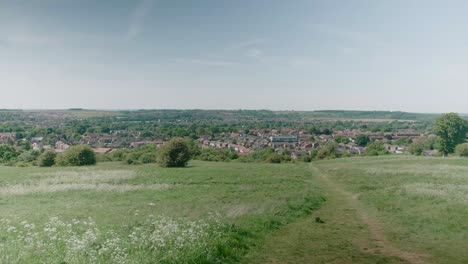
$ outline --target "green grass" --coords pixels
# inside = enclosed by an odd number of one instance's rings
[[[310,213],[321,206],[324,200],[306,164],[273,165],[267,164],[215,163],[193,161],[188,168],[176,169],[164,169],[155,165],[129,166],[112,163],[103,163],[93,167],[79,168],[18,168],[0,167],[0,219],[9,219],[9,223],[3,223],[3,231],[0,235],[0,263],[18,262],[33,263],[44,261],[51,262],[83,263],[91,261],[108,262],[119,262],[123,259],[129,263],[172,263],[176,262],[197,263],[236,262],[249,250],[260,247],[267,233]],[[136,230],[145,234],[154,234],[156,225],[167,231],[152,240],[143,238],[140,246],[131,244],[128,236]],[[56,227],[63,241],[57,244],[50,245],[49,233],[41,230],[56,216],[60,218],[51,224]],[[36,248],[21,240],[24,235],[5,231],[12,226],[46,244]],[[193,225],[204,229],[195,230],[198,240],[185,246],[177,245],[177,237],[189,239],[184,230],[192,230]],[[90,217],[95,223],[90,232],[98,237],[94,240],[83,235],[89,227],[80,224],[74,225],[68,229],[62,229],[77,220],[84,221]],[[86,251],[92,252],[89,256],[79,250],[71,255],[69,244],[77,241],[87,241]],[[110,240],[115,250],[125,251],[126,256],[115,252],[100,252]],[[36,231],[29,231],[23,227],[22,221],[36,225]],[[163,248],[154,249],[156,245],[165,244]],[[111,259],[120,255],[122,259]],[[214,220],[211,214],[217,214]],[[40,250],[46,251],[39,255]]]
[[[187,169],[162,169],[154,165],[128,166],[115,163],[104,163],[89,168],[18,168],[0,167],[0,219],[5,218],[12,220],[7,224],[0,222],[0,263],[25,263],[52,262],[83,263],[91,261],[105,263],[127,262],[132,263],[286,263],[468,263],[468,159],[454,158],[434,158],[402,156],[352,158],[292,164],[221,163],[192,161]],[[35,224],[39,241],[49,241],[49,234],[42,228],[48,224],[57,226],[64,241],[91,241],[86,254],[79,250],[73,254],[67,254],[68,244],[63,242],[43,246],[47,249],[45,253],[29,247],[19,234],[6,229],[13,226],[27,235],[30,223]],[[86,222],[90,216],[98,231],[96,240],[91,240],[83,233],[91,227],[81,224],[65,227],[76,219]],[[50,223],[51,216],[59,216],[57,222]],[[317,216],[325,223],[317,223]]]
[[[426,261],[436,263],[468,263],[468,254],[466,250],[468,246],[468,159],[454,158],[430,158],[402,156],[404,157],[384,157],[336,160],[323,162],[316,165],[328,178],[353,194],[358,195],[358,199],[367,214],[380,223],[388,242],[401,249],[411,252],[416,252],[426,256]]]

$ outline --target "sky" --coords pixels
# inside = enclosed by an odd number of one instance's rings
[[[389,1],[359,0],[346,1],[282,0],[125,0],[0,0],[0,108],[17,109],[63,109],[75,107],[98,109],[250,109],[295,110],[341,109],[364,110],[384,110],[418,112],[468,112],[468,1],[396,0]]]

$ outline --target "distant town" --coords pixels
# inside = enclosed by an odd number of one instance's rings
[[[369,143],[379,142],[379,151],[394,154],[403,154],[407,153],[430,156],[439,154],[434,148],[435,140],[431,127],[434,116],[427,114],[415,114],[400,112],[332,111],[297,112],[292,111],[244,110],[223,111],[205,110],[146,110],[124,111],[101,111],[77,109],[70,110],[28,111],[4,110],[0,112],[0,144],[14,146],[19,152],[30,151],[41,152],[48,149],[52,149],[59,153],[67,150],[70,146],[83,144],[91,146],[95,153],[105,155],[121,149],[137,149],[143,146],[152,145],[158,148],[174,137],[186,138],[202,150],[213,149],[222,149],[234,153],[240,157],[250,155],[255,152],[269,149],[289,160],[298,160],[317,155],[319,150],[325,147],[332,148],[333,156],[338,157],[368,154]]]

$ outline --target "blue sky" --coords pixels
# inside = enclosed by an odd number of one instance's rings
[[[106,109],[152,108],[259,109],[302,110],[335,109],[392,110],[423,112],[468,112],[468,1],[388,1],[236,0],[200,0],[196,1],[168,0],[114,1],[76,0],[0,0],[0,108],[65,108],[76,107]]]

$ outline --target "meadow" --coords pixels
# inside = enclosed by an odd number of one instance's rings
[[[102,163],[96,166],[75,168],[22,168],[0,167],[0,263],[227,263],[238,262],[248,251],[260,246],[265,234],[309,214],[325,201],[312,178],[306,164],[284,165],[230,163],[213,163],[192,161],[188,168],[166,169],[153,165],[131,166],[114,163]]]
[[[436,158],[401,156],[361,157],[290,164],[230,163],[192,161],[187,168],[167,169],[152,165],[129,166],[110,162],[91,167],[73,168],[22,168],[0,167],[0,263],[259,263],[468,263],[468,160],[460,158]]]
[[[317,165],[318,169],[332,181],[354,195],[362,206],[367,218],[377,223],[381,234],[394,247],[406,251],[407,262],[434,263],[468,263],[468,196],[468,158],[437,158],[404,156],[402,157],[379,157],[325,162]]]

